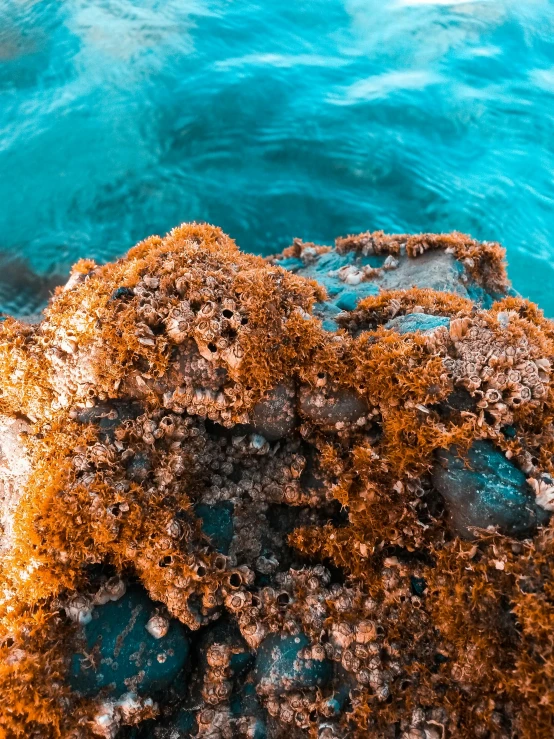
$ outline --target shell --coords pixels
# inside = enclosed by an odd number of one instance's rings
[[[346,622],[337,622],[332,624],[330,634],[330,639],[332,644],[343,649],[348,647],[354,639],[354,635],[352,627]]]
[[[250,647],[254,649],[257,649],[267,634],[267,628],[259,620],[254,622],[249,622],[240,626],[241,632],[245,640]]]
[[[188,303],[182,302],[179,307],[173,310],[166,320],[166,332],[168,336],[174,343],[179,344],[183,343],[190,336],[193,326],[194,316]]]
[[[169,627],[169,620],[161,615],[155,615],[150,618],[145,627],[149,634],[156,639],[160,639],[164,637],[168,633]]]
[[[82,625],[88,624],[92,619],[92,615],[94,607],[91,601],[85,595],[77,595],[69,600],[65,607],[66,615],[73,621]]]

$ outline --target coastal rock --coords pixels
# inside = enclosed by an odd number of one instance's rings
[[[549,518],[554,497],[554,330],[537,307],[511,293],[500,246],[458,234],[387,235],[376,231],[338,239],[333,247],[296,241],[280,255],[267,259],[243,253],[219,228],[185,223],[163,238],[149,237],[112,265],[80,261],[37,325],[6,319],[0,326],[0,491],[4,529],[0,571],[0,735],[10,738],[199,739],[267,738],[433,737],[551,739],[551,714],[547,700],[554,666],[549,605],[554,544]]]
[[[489,307],[493,301],[512,291],[502,279],[491,280],[486,286],[477,276],[475,260],[469,255],[464,260],[456,257],[457,242],[450,237],[424,235],[420,237],[404,235],[388,237],[380,231],[336,240],[336,249],[295,240],[293,245],[276,259],[276,263],[293,273],[315,280],[325,288],[329,299],[314,306],[314,314],[322,318],[328,330],[336,330],[335,316],[341,311],[353,311],[364,298],[378,295],[380,290],[404,290],[415,287],[451,293],[471,300],[484,307]],[[492,267],[485,263],[483,269],[493,273]]]

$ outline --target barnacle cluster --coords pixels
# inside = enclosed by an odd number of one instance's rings
[[[283,254],[267,259],[241,253],[232,240],[213,226],[190,224],[140,243],[119,261],[102,267],[82,259],[36,325],[8,319],[0,327],[0,522],[0,737],[250,738],[277,737],[417,739],[551,737],[554,729],[554,532],[548,516],[554,508],[554,328],[538,308],[510,291],[499,244],[480,243],[462,234],[409,236],[368,233],[337,240],[335,248],[296,241]]]

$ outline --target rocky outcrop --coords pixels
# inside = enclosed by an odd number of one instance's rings
[[[500,247],[459,234],[410,236],[369,233],[338,239],[334,247],[296,242],[282,254],[268,259],[243,254],[218,228],[189,224],[141,243],[113,265],[78,262],[67,285],[57,291],[39,324],[6,319],[0,330],[1,420],[0,733],[8,737],[209,738],[262,737],[426,737],[551,737],[552,611],[554,464],[554,329],[535,306],[511,293]]]

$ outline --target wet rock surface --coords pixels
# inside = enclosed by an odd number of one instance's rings
[[[332,664],[328,659],[315,660],[311,657],[311,653],[306,657],[303,653],[306,648],[310,647],[310,641],[306,635],[302,633],[288,636],[280,635],[267,636],[258,648],[254,678],[261,694],[273,694],[278,695],[288,691],[310,688],[314,689],[324,687],[330,680],[332,673]]]
[[[450,323],[450,319],[440,316],[428,315],[424,313],[413,313],[392,319],[385,324],[385,328],[393,329],[399,332],[400,334],[413,333],[418,331],[423,333],[432,332],[441,327],[449,328]]]
[[[553,328],[534,306],[511,295],[499,246],[458,234],[388,235],[378,232],[337,239],[334,248],[296,241],[280,256],[268,260],[242,254],[219,229],[191,224],[138,245],[114,266],[80,262],[40,325],[6,321],[0,328],[0,451],[0,494],[3,531],[0,576],[0,691],[8,708],[0,706],[0,733],[12,737],[87,739],[277,739],[290,738],[475,739],[545,739],[552,735],[548,704],[532,697],[548,690],[554,663],[548,607],[554,550],[550,519],[554,504]],[[522,695],[521,685],[534,685],[532,695]]]
[[[446,501],[452,527],[459,535],[470,539],[475,537],[475,529],[498,528],[502,533],[517,537],[531,536],[535,531],[538,523],[546,523],[548,515],[536,505],[533,492],[526,480],[526,476],[489,442],[476,441],[465,456],[456,448],[437,451],[437,462],[433,469],[433,483]]]
[[[110,601],[93,609],[89,621],[81,626],[83,633],[78,637],[83,644],[81,652],[73,655],[71,664],[70,681],[71,687],[84,696],[95,696],[104,688],[117,697],[129,691],[150,695],[168,688],[180,672],[187,668],[190,646],[186,628],[175,619],[168,619],[140,586],[133,586],[117,601]]]

